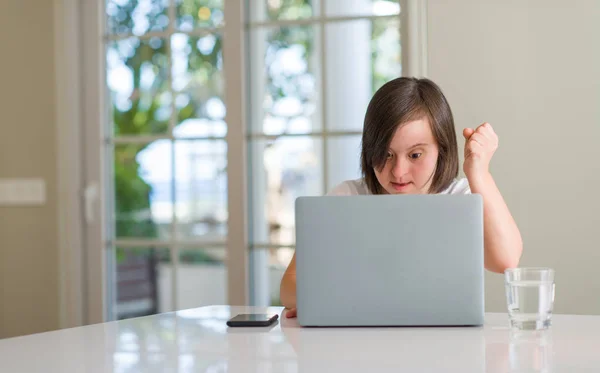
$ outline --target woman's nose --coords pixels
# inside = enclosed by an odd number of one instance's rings
[[[394,177],[399,178],[406,174],[408,171],[409,167],[409,163],[405,160],[400,157],[399,157],[397,158],[396,158],[394,163],[392,167],[392,173]]]

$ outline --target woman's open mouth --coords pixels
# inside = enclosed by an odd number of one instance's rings
[[[407,190],[408,188],[412,183],[412,182],[403,183],[399,183],[391,182],[392,186],[393,187],[395,191],[401,192]]]

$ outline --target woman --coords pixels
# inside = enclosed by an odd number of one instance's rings
[[[362,140],[361,167],[364,178],[342,182],[327,195],[403,194],[462,194],[477,193],[482,195],[484,208],[484,266],[491,271],[501,273],[507,268],[517,267],[522,251],[522,242],[519,230],[489,170],[490,161],[498,145],[498,138],[489,122],[474,128],[464,128],[465,143],[463,168],[466,178],[458,179],[459,163],[457,141],[452,113],[447,101],[439,87],[429,79],[403,78],[390,81],[382,86],[371,99],[365,116]],[[281,281],[280,296],[288,317],[296,317],[296,264],[294,255]]]

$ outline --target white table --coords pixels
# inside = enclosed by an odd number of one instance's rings
[[[295,319],[282,318],[274,326],[263,328],[228,328],[225,323],[233,314],[249,312],[282,312],[281,308],[266,308],[212,306],[141,318],[88,326],[16,338],[0,340],[0,372],[12,373],[27,372],[63,373],[78,372],[334,372],[381,372],[385,371],[428,372],[600,372],[600,316],[555,315],[553,328],[545,332],[513,332],[508,328],[506,314],[486,314],[485,327],[456,328],[300,328]]]

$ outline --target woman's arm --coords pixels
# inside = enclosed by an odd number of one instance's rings
[[[508,208],[489,171],[489,163],[498,145],[498,138],[490,124],[484,123],[475,130],[468,128],[462,132],[466,140],[465,147],[465,159],[463,168],[472,192],[481,194],[483,198],[484,212],[484,257],[485,267],[491,271],[501,273],[506,269],[516,267],[519,262],[522,251],[522,239],[518,228]]]
[[[297,300],[296,293],[296,258],[295,252],[282,278],[280,286],[280,299],[283,305],[287,309],[286,316],[289,317],[296,317]],[[356,186],[351,187],[351,181],[345,181],[334,188],[326,195],[331,196],[347,196],[356,194]]]
[[[287,268],[282,278],[280,288],[280,299],[284,307],[288,309],[296,309],[296,258],[294,253],[290,263]]]
[[[502,196],[495,183],[491,174],[487,174],[470,182],[471,192],[481,194],[483,198],[484,218],[484,258],[485,268],[491,271],[499,273],[503,273],[505,269],[518,266],[522,251],[522,239],[518,228]]]

